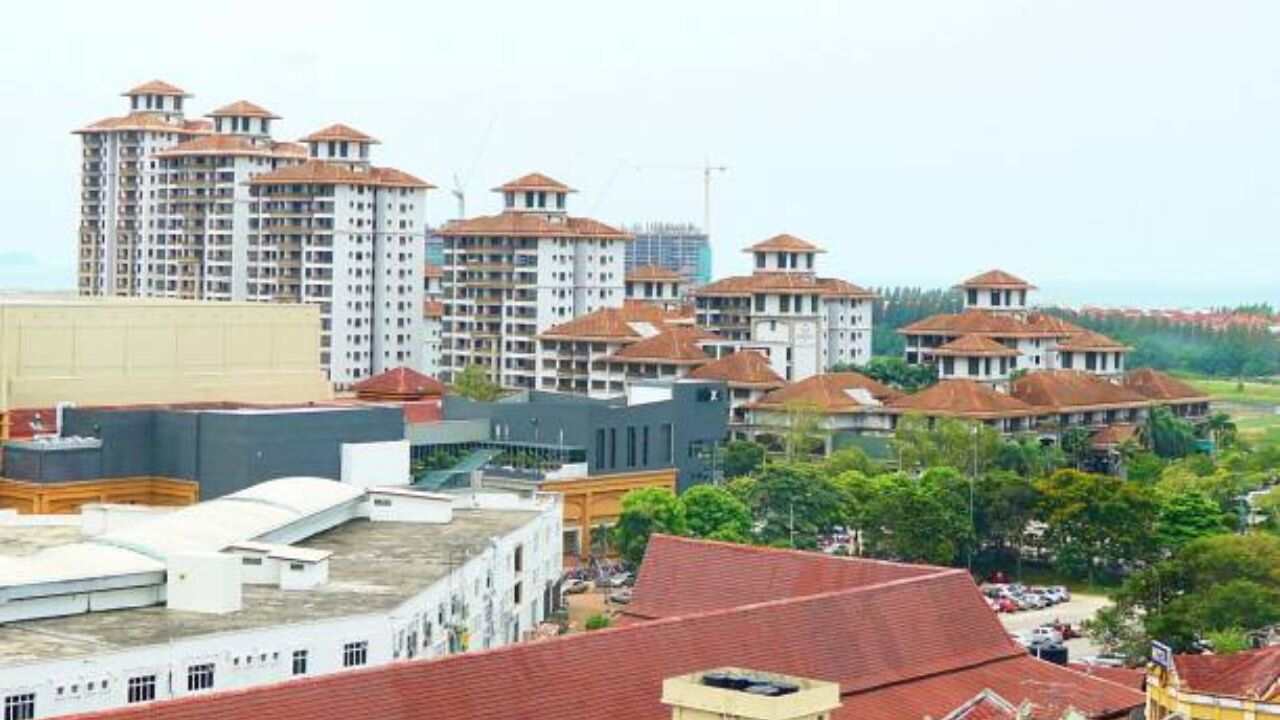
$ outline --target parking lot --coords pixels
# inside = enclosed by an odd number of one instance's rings
[[[1069,601],[1047,608],[1021,611],[1014,613],[1000,613],[998,617],[1010,633],[1028,632],[1039,626],[1056,621],[1068,623],[1074,626],[1079,626],[1080,622],[1091,618],[1097,610],[1107,605],[1109,601],[1105,596],[1095,595],[1074,594]],[[1068,649],[1070,661],[1076,661],[1084,657],[1097,654],[1100,650],[1089,638],[1083,637],[1069,640],[1064,643]]]

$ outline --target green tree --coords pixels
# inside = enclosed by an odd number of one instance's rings
[[[1276,486],[1256,500],[1256,511],[1262,518],[1263,526],[1273,532],[1280,532],[1280,486]]]
[[[748,542],[753,521],[749,507],[726,489],[710,485],[697,485],[684,492],[678,499],[683,506],[688,531],[693,537],[725,540],[737,542]]]
[[[1128,667],[1136,667],[1146,661],[1151,647],[1151,639],[1137,614],[1131,606],[1115,604],[1100,608],[1092,618],[1082,623],[1083,631],[1106,652],[1121,656]]]
[[[861,449],[853,447],[838,450],[830,454],[822,464],[822,472],[827,475],[833,477],[849,471],[855,471],[868,476],[877,474],[880,470],[879,466],[866,455]]]
[[[1085,473],[1073,470],[1060,470],[1036,484],[1041,497],[1036,515],[1046,524],[1044,540],[1060,569],[1076,576],[1086,576],[1092,583],[1098,563],[1106,567],[1114,567],[1122,563],[1142,562],[1150,556],[1158,505],[1151,490],[1115,477]]]
[[[1126,462],[1126,478],[1132,481],[1145,484],[1152,484],[1159,480],[1164,467],[1164,462],[1152,452],[1138,452]]]
[[[901,469],[925,469],[935,467],[962,468],[964,472],[981,474],[994,464],[1004,441],[996,430],[983,424],[970,423],[953,419],[944,419],[932,422],[927,418],[912,413],[900,418],[891,443],[900,460]]]
[[[750,474],[756,471],[762,466],[765,456],[765,450],[762,445],[748,440],[735,440],[728,443],[725,448],[724,459],[724,469],[725,477],[730,479]]]
[[[860,366],[844,363],[833,366],[832,372],[853,371],[859,372],[879,382],[907,392],[916,392],[935,383],[938,379],[935,365],[908,364],[901,356],[876,356],[864,365]]]
[[[757,535],[763,543],[809,549],[817,547],[819,537],[832,531],[834,527],[841,524],[844,514],[841,495],[814,465],[794,462],[772,462],[758,473],[751,488],[749,504],[757,525]]]
[[[596,613],[588,617],[584,624],[585,631],[592,631],[607,628],[611,625],[611,620],[609,616],[600,613]]]
[[[499,386],[491,380],[487,372],[481,367],[477,365],[468,365],[456,377],[453,386],[454,391],[463,397],[476,401],[489,402],[497,399],[502,394]]]
[[[1255,630],[1280,620],[1280,537],[1261,533],[1245,535],[1220,534],[1201,538],[1187,543],[1172,557],[1131,575],[1114,598],[1118,605],[1141,616],[1147,635],[1170,644],[1177,651],[1188,651],[1208,633],[1233,629]]]
[[[784,435],[784,450],[788,460],[794,461],[822,454],[826,434],[821,429],[821,415],[813,404],[794,402],[786,406],[786,423]]]
[[[883,476],[867,509],[867,545],[875,556],[904,561],[946,565],[956,561],[972,542],[967,491],[959,490],[967,485],[967,480],[953,469],[944,467],[930,469],[918,479],[901,474]]]
[[[1179,549],[1191,541],[1199,538],[1231,531],[1229,522],[1217,503],[1202,493],[1194,490],[1166,494],[1160,498],[1160,505],[1156,522],[1157,542],[1161,548],[1171,552]]]
[[[650,536],[655,532],[674,535],[687,535],[687,526],[683,506],[672,492],[664,488],[641,488],[628,492],[622,499],[619,520],[613,531],[613,543],[623,560],[633,565],[640,565]]]
[[[1034,482],[1013,472],[995,470],[977,479],[975,487],[976,501],[976,541],[980,548],[990,548],[997,556],[1012,554],[1019,562],[1021,557],[1020,547],[1024,542],[1024,535],[1029,524],[1034,518],[1039,502],[1039,493]]]
[[[842,523],[852,536],[855,554],[859,555],[863,554],[863,540],[867,532],[871,502],[879,495],[882,480],[878,477],[871,477],[857,470],[847,470],[837,475],[830,476],[830,483],[840,496],[842,508]]]
[[[1076,426],[1069,429],[1062,433],[1060,440],[1061,446],[1070,464],[1077,470],[1083,469],[1091,456],[1092,452],[1091,434],[1088,429]]]
[[[1182,458],[1191,452],[1194,440],[1194,430],[1190,423],[1175,416],[1165,407],[1152,408],[1147,424],[1147,436],[1153,452],[1162,458]]]

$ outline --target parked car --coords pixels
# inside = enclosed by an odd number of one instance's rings
[[[610,601],[617,604],[629,604],[631,601],[633,592],[631,588],[621,588],[613,592],[608,596]]]
[[[1020,609],[1017,603],[1012,598],[1002,597],[996,600],[997,606],[997,611],[1005,613],[1012,613],[1016,612]]]
[[[629,572],[621,572],[610,577],[606,580],[606,584],[610,587],[619,588],[624,587],[628,587],[634,584],[634,575]]]
[[[567,595],[570,594],[578,594],[583,593],[591,589],[593,583],[582,579],[572,578],[565,581],[562,586],[562,593]]]
[[[1063,641],[1063,634],[1051,625],[1045,625],[1035,628],[1031,632],[1031,641],[1034,643],[1059,644]]]
[[[1031,640],[1027,634],[1022,632],[1009,633],[1009,637],[1018,645],[1025,648],[1030,646]]]

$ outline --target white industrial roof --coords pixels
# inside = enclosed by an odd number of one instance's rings
[[[106,533],[88,541],[49,548],[18,558],[0,558],[0,589],[77,580],[88,580],[164,570],[169,557],[176,554],[220,551],[233,544],[255,538],[361,497],[364,491],[357,487],[321,478],[292,477],[268,481],[227,496],[180,509],[116,531]]]

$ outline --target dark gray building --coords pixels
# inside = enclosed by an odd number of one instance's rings
[[[319,406],[290,408],[188,409],[147,408],[127,409],[65,409],[61,436],[86,438],[78,442],[12,442],[5,445],[3,475],[8,478],[40,482],[57,482],[136,476],[157,476],[198,481],[202,500],[218,497],[269,479],[288,476],[312,476],[341,480],[341,444],[401,440],[406,436],[403,410],[395,406]]]
[[[626,398],[592,399],[581,395],[528,391],[497,402],[478,402],[455,396],[446,396],[443,410],[445,421],[437,429],[426,425],[427,434],[418,437],[412,428],[409,435],[417,457],[430,451],[431,437],[438,434],[442,443],[454,442],[446,435],[452,421],[473,421],[487,426],[487,438],[470,446],[519,450],[572,462],[586,462],[588,476],[677,468],[679,490],[713,478],[727,426],[728,404],[726,387],[720,382],[683,381],[635,390],[630,403]]]

